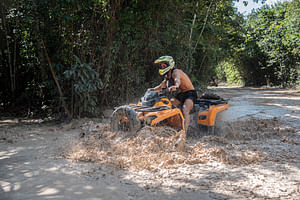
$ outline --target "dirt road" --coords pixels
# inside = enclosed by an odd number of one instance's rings
[[[155,129],[148,129],[138,135],[139,140],[130,138],[122,138],[106,130],[108,125],[104,121],[87,119],[64,124],[57,124],[40,120],[10,119],[0,119],[0,199],[6,200],[83,199],[89,200],[140,199],[259,199],[300,199],[300,90],[286,90],[269,88],[232,88],[220,87],[211,89],[224,98],[230,98],[230,108],[218,116],[217,122],[216,135],[199,138],[185,138],[185,145],[181,148],[173,148],[172,143],[182,136],[160,137],[155,135]],[[84,130],[97,136],[87,139],[80,139],[79,135]],[[149,143],[160,146],[155,151],[149,147]],[[135,155],[141,158],[142,165],[137,164]],[[155,138],[156,143],[151,143],[148,138]],[[121,155],[122,159],[116,159],[115,155]],[[125,146],[113,146],[121,143]],[[169,144],[162,148],[161,144]],[[106,152],[102,152],[105,146]]]

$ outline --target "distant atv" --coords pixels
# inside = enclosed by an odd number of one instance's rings
[[[211,77],[211,81],[209,82],[209,86],[213,86],[218,87],[218,82],[217,78],[213,77]]]
[[[177,107],[173,106],[170,100],[165,92],[147,91],[137,104],[124,105],[116,108],[112,115],[111,120],[110,126],[112,131],[116,131],[135,132],[145,125],[154,126],[160,124],[166,124],[170,126],[175,128],[184,130],[184,118],[182,112],[181,107]],[[195,133],[195,128],[200,128],[196,132],[200,132],[202,126],[209,127],[209,130],[213,130],[217,113],[224,110],[228,108],[228,101],[221,98],[215,95],[206,95],[201,98],[197,99],[191,112],[191,122],[190,127],[193,127]]]

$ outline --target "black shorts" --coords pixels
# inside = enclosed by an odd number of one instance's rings
[[[197,99],[197,92],[194,90],[188,90],[190,91],[185,91],[187,92],[177,94],[175,98],[179,100],[182,103],[180,104],[184,104],[184,103],[186,99],[190,99],[193,100],[194,105]]]

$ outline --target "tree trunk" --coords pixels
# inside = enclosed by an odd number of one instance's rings
[[[197,47],[199,42],[202,35],[207,22],[208,17],[212,3],[214,2],[212,1],[211,1],[208,8],[204,22],[204,24],[202,28],[197,41],[195,45],[194,50],[195,51]]]
[[[12,61],[11,53],[10,44],[9,38],[11,38],[8,34],[8,29],[6,21],[5,8],[4,1],[2,1],[1,10],[2,16],[2,21],[4,33],[6,41],[7,50],[8,64],[10,73],[10,77],[11,93],[14,100],[15,88],[16,90],[15,81],[15,72],[14,67]]]
[[[41,77],[42,80],[46,80],[48,75],[47,74],[46,66],[46,62],[45,58],[43,54],[43,47],[41,35],[40,30],[40,22],[38,14],[38,0],[33,0],[33,7],[35,18],[35,22],[34,27],[35,37],[37,41],[35,46],[36,46],[37,55],[40,63]]]
[[[57,87],[60,97],[63,106],[65,111],[70,119],[72,118],[71,114],[67,107],[67,105],[64,100],[64,96],[61,89],[60,85],[56,77],[56,76],[55,72],[53,68],[49,57],[45,46],[42,40],[43,49],[44,49],[45,56],[48,62],[52,75]]]
[[[193,30],[197,16],[197,9],[196,12],[195,11],[194,16],[191,27],[189,39],[189,49],[188,68],[189,69],[188,73],[192,72],[190,71],[192,68],[192,61],[191,63],[192,55],[192,38]],[[198,8],[199,1],[198,3],[197,1],[196,6]]]

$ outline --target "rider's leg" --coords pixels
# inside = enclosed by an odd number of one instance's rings
[[[176,98],[172,98],[171,101],[172,105],[174,106],[178,106],[182,103]]]
[[[193,100],[189,99],[186,99],[183,105],[182,112],[183,110],[183,114],[185,121],[184,126],[185,124],[185,131],[187,134],[188,127],[190,123],[190,111],[192,110],[193,106],[194,105]]]

